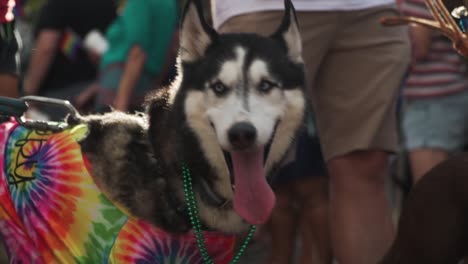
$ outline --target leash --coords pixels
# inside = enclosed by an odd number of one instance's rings
[[[184,163],[182,163],[183,184],[187,207],[190,220],[193,229],[197,244],[197,246],[205,264],[215,264],[207,251],[205,238],[203,233],[201,221],[198,213],[199,213],[192,184],[192,178],[188,166]],[[242,244],[239,250],[230,262],[230,264],[236,264],[244,253],[254,234],[257,226],[251,225],[246,238]]]
[[[27,110],[28,106],[24,100],[15,99],[7,97],[4,97],[0,96],[0,115],[3,116],[9,117],[14,116],[12,117],[18,118],[22,116]]]

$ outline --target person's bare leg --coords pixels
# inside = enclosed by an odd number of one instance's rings
[[[439,149],[415,149],[417,150],[412,150],[409,154],[410,163],[412,172],[413,180],[414,183],[417,183],[422,177],[424,175],[435,166],[448,158],[448,154],[446,151]]]
[[[378,262],[390,247],[394,237],[394,229],[391,216],[391,209],[385,193],[385,178],[388,174],[388,154],[381,151],[360,151],[333,158],[327,162],[331,182],[330,191],[330,208],[332,244],[335,256],[340,264],[374,264]]]
[[[9,97],[16,98],[19,96],[18,89],[18,79],[16,76],[8,74],[0,74],[0,96],[4,96]]]
[[[296,234],[296,228],[297,216],[292,204],[293,198],[288,185],[282,185],[275,190],[276,198],[276,205],[272,213],[269,224],[271,237],[271,260],[267,263],[276,264],[288,264],[292,263],[294,254]]]
[[[297,192],[301,195],[302,208],[299,216],[300,222],[300,228],[298,233],[301,239],[302,244],[299,262],[301,264],[331,264],[333,259],[331,246],[329,224],[329,214],[328,177],[320,176],[303,181],[299,181],[295,184]]]

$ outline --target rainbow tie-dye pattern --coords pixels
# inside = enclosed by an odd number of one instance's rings
[[[84,263],[88,264],[109,263],[152,263],[159,264],[185,263],[190,264],[203,263],[192,232],[182,236],[174,236],[142,220],[129,216],[111,203],[95,184],[91,176],[77,140],[82,139],[84,126],[67,130],[59,133],[47,133],[28,129],[13,121],[0,124],[0,153],[5,153],[0,162],[0,232],[6,245],[10,258],[10,263]],[[215,263],[228,263],[232,257],[234,237],[217,233],[205,232],[208,250]]]

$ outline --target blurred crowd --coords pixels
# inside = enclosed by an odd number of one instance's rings
[[[343,0],[292,0],[296,7],[302,36],[311,107],[303,131],[297,141],[295,160],[285,166],[273,182],[278,203],[269,223],[261,228],[255,239],[256,244],[267,243],[270,249],[265,251],[263,262],[276,264],[299,263],[327,264],[337,260],[341,263],[376,263],[388,247],[393,235],[394,212],[401,204],[388,202],[388,184],[397,172],[400,185],[390,185],[398,189],[402,182],[408,189],[420,180],[427,171],[453,154],[465,149],[468,137],[468,78],[465,59],[454,50],[450,41],[436,31],[417,26],[383,27],[379,22],[382,17],[402,14],[432,18],[423,0],[360,0],[355,7]],[[178,22],[184,2],[175,0],[25,0],[10,2],[9,18],[1,20],[0,96],[38,95],[69,100],[81,113],[102,113],[113,109],[132,112],[142,110],[141,105],[147,92],[169,84],[176,74],[175,63],[178,45]],[[253,32],[269,35],[280,20],[284,1],[276,0],[205,0],[207,13],[215,28],[222,32]],[[59,120],[67,114],[56,109],[42,109],[46,119]],[[392,162],[405,163],[403,172],[392,171]]]
[[[21,44],[19,50],[21,64],[17,71],[19,75],[19,93],[23,95],[37,95],[69,100],[82,112],[107,112],[111,107],[123,111],[135,111],[140,109],[144,96],[149,90],[168,83],[174,74],[174,63],[177,45],[177,23],[180,9],[178,1],[122,1],[116,0],[90,1],[59,1],[31,0],[27,1],[16,1],[14,25],[20,36],[18,40]],[[56,120],[62,118],[64,113],[46,108],[47,117]]]

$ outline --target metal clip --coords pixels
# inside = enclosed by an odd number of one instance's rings
[[[65,100],[51,98],[39,96],[26,96],[19,99],[8,98],[6,97],[0,97],[0,116],[14,117],[18,123],[26,127],[43,131],[47,130],[56,132],[64,130],[72,124],[78,123],[79,117],[79,113],[78,112],[69,101]],[[67,120],[69,122],[55,122],[33,121],[26,121],[22,119],[23,114],[28,110],[29,106],[28,104],[29,102],[46,105],[53,105],[61,107],[67,110],[69,116]]]

